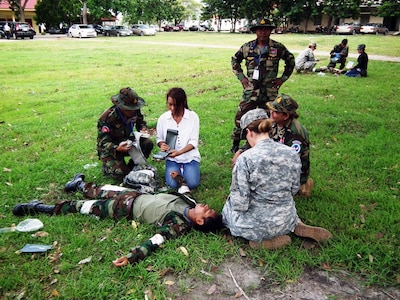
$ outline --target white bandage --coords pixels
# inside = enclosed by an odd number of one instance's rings
[[[90,212],[90,210],[94,202],[98,201],[96,200],[88,200],[90,201],[85,201],[85,202],[82,206],[80,210],[81,215],[82,214],[86,214],[87,216]]]
[[[161,234],[158,234],[154,235],[151,239],[150,237],[150,241],[151,241],[153,245],[158,245],[158,246],[162,244],[164,241],[164,239],[162,235]]]
[[[182,194],[186,193],[190,193],[190,190],[188,186],[184,185],[182,186],[178,189],[178,193]]]

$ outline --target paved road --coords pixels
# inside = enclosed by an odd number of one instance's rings
[[[230,49],[237,50],[237,46],[221,45],[209,45],[188,43],[172,42],[159,42],[155,41],[135,40],[135,43],[151,44],[158,45],[170,45],[177,46],[194,47],[211,48]],[[392,62],[400,62],[400,56],[395,56],[397,57],[390,56],[376,55],[368,54],[370,60],[376,60]],[[39,35],[35,36],[34,40],[53,39],[58,39],[69,38],[65,35],[53,35],[47,34],[45,35]],[[320,51],[315,51],[315,57],[326,57],[328,53]],[[357,60],[358,54],[349,54],[349,57]],[[300,53],[303,49],[290,50],[295,54]],[[0,43],[1,41],[10,42],[14,40],[0,39]]]

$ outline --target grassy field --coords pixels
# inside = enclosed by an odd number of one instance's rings
[[[220,264],[244,249],[250,264],[261,269],[274,285],[294,281],[305,268],[320,268],[331,272],[345,270],[364,279],[366,284],[384,287],[400,285],[400,215],[399,192],[400,185],[399,154],[400,132],[399,63],[369,60],[369,78],[358,78],[293,74],[280,90],[298,100],[300,120],[311,133],[311,176],[316,184],[310,199],[297,198],[296,203],[299,216],[308,224],[326,227],[334,234],[333,240],[327,244],[308,249],[302,240],[294,238],[290,247],[274,252],[249,249],[242,241],[218,235],[209,235],[193,232],[178,240],[171,241],[149,258],[131,267],[116,270],[110,262],[153,234],[156,227],[140,224],[136,232],[125,220],[116,223],[112,220],[99,221],[93,218],[77,215],[59,217],[39,216],[49,236],[36,237],[28,233],[0,233],[0,298],[43,299],[58,296],[62,299],[142,299],[149,288],[157,299],[174,298],[166,291],[164,275],[166,271],[210,280],[199,271],[216,272]],[[12,215],[11,209],[17,203],[38,199],[50,204],[62,199],[78,199],[82,196],[63,194],[64,184],[77,172],[84,172],[88,181],[114,183],[102,175],[96,152],[96,125],[99,115],[111,105],[110,96],[117,94],[120,88],[129,86],[148,102],[144,110],[149,127],[155,127],[158,116],[165,111],[165,93],[170,87],[179,86],[187,91],[190,108],[199,114],[201,125],[201,185],[194,193],[194,197],[220,211],[229,193],[231,170],[230,136],[233,126],[233,119],[241,94],[241,86],[230,70],[230,57],[242,43],[252,39],[253,34],[183,33],[161,33],[154,37],[75,39],[62,38],[9,41],[0,41],[1,57],[0,80],[0,227],[8,227],[23,220]],[[328,64],[328,52],[343,36],[288,34],[272,36],[295,52],[302,50],[311,41],[317,41],[322,66]],[[356,54],[356,45],[366,43],[368,55],[400,55],[400,38],[392,36],[357,36],[348,36],[351,54]],[[17,253],[24,245],[36,243],[54,245],[46,255],[29,255]],[[151,161],[163,177],[164,165]],[[177,250],[181,245],[189,251],[189,257]],[[78,263],[89,256],[92,260],[86,264]],[[95,164],[99,166],[84,169],[85,164]],[[181,286],[182,294],[191,288]]]

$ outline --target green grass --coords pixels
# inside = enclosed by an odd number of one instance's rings
[[[327,245],[306,250],[301,239],[294,238],[291,246],[275,252],[249,250],[240,240],[233,240],[233,245],[224,237],[193,232],[180,239],[168,242],[164,248],[139,264],[122,269],[113,268],[111,261],[154,233],[156,227],[142,224],[136,233],[127,221],[99,220],[79,215],[57,217],[39,216],[50,236],[37,238],[25,233],[0,234],[0,298],[9,299],[19,297],[34,299],[50,298],[53,290],[57,291],[62,299],[142,299],[147,288],[159,299],[167,298],[163,275],[164,269],[176,274],[183,273],[209,280],[200,270],[212,272],[224,261],[237,254],[241,246],[254,265],[260,267],[273,283],[281,284],[296,279],[306,267],[346,270],[365,279],[367,285],[389,286],[400,285],[399,237],[400,225],[399,184],[400,179],[398,146],[400,142],[399,64],[370,60],[368,78],[354,78],[293,74],[280,90],[299,102],[300,121],[309,129],[311,138],[311,176],[316,184],[310,199],[297,198],[296,202],[299,215],[307,224],[327,227],[335,236]],[[96,147],[96,123],[100,114],[111,105],[110,97],[126,86],[133,87],[149,104],[143,110],[150,127],[155,127],[158,116],[165,111],[165,93],[170,87],[179,86],[187,91],[190,107],[198,113],[201,123],[201,185],[193,194],[198,199],[221,211],[229,190],[231,173],[230,134],[233,127],[233,119],[241,94],[241,86],[230,70],[230,57],[240,45],[255,36],[223,33],[164,33],[153,37],[33,40],[17,41],[1,41],[0,96],[0,227],[8,227],[23,220],[12,215],[11,210],[16,203],[37,199],[50,203],[63,199],[74,199],[82,196],[63,194],[63,186],[75,173],[84,172],[88,181],[113,183],[102,176],[100,166],[84,170],[83,165],[97,162]],[[322,65],[326,65],[330,49],[344,37],[340,36],[289,34],[272,36],[294,52],[302,50],[312,40],[317,42]],[[357,44],[366,43],[368,54],[395,56],[400,53],[400,41],[397,36],[348,36],[352,55]],[[54,244],[54,248],[45,255],[23,255],[16,252],[28,243]],[[183,245],[189,252],[188,258],[176,249]],[[164,165],[152,162],[163,176]],[[78,265],[79,261],[91,256],[89,264]],[[188,287],[180,286],[180,291],[184,292]]]

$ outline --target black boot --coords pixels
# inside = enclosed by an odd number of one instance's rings
[[[14,215],[18,216],[33,215],[40,213],[45,213],[53,216],[55,205],[44,205],[41,201],[37,200],[32,200],[31,202],[22,204],[18,204],[14,206],[12,211]]]
[[[232,153],[236,153],[239,149],[240,140],[233,140],[233,144],[230,150]]]
[[[67,182],[64,189],[65,192],[69,193],[78,191],[79,190],[83,192],[85,175],[81,173],[79,173],[74,176],[72,180]]]

